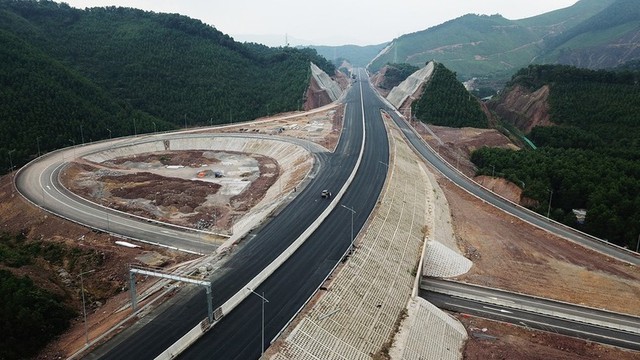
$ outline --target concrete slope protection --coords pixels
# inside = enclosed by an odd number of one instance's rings
[[[260,342],[261,298],[251,295],[222,320],[181,357],[185,358],[227,358],[250,359],[259,357],[262,346],[266,346],[321,283],[335,263],[340,261],[350,242],[350,213],[341,207],[336,207],[323,224],[288,261],[255,291],[269,300],[265,307],[265,345]],[[354,166],[362,141],[362,108],[360,104],[360,88],[352,88],[344,100],[347,104],[344,131],[335,153],[317,155],[323,164],[315,179],[284,209],[271,221],[250,235],[254,238],[242,247],[212,278],[214,308],[218,307],[237,292],[283,251],[325,210],[329,202],[319,196],[323,189],[340,189]],[[204,291],[195,290],[179,295],[184,299],[165,306],[163,311],[136,327],[129,329],[87,357],[111,359],[151,359],[159,354],[207,316]],[[361,166],[350,188],[345,193],[341,202],[357,211],[354,217],[354,229],[361,228],[374,206],[386,175],[386,167],[379,162],[389,159],[386,134],[378,109],[380,105],[371,88],[364,87],[365,111],[364,116],[368,134],[377,134],[378,141],[367,139]]]
[[[351,212],[341,206],[337,206],[323,223],[307,240],[301,248],[255,291],[259,294],[263,294],[269,301],[265,306],[265,341],[262,345],[266,348],[306,301],[319,287],[343,256],[351,243]],[[364,153],[359,169],[353,181],[342,197],[340,204],[355,210],[354,221],[354,233],[360,229],[375,206],[386,177],[387,167],[383,164],[388,162],[389,152],[386,131],[379,111],[381,104],[375,96],[372,89],[365,84],[362,88],[363,105],[360,101],[359,88],[347,96],[346,130],[357,129],[360,134],[361,130],[351,121],[360,121],[364,115],[366,134]],[[200,359],[206,357],[230,359],[254,359],[260,356],[261,345],[260,341],[261,333],[260,325],[262,300],[256,296],[251,296],[179,357],[189,359]],[[361,143],[360,136],[346,136],[341,139],[340,145],[351,149],[339,156],[345,158],[355,158]],[[228,338],[229,334],[242,334],[240,338]]]
[[[339,85],[328,76],[330,75],[327,74],[313,63],[310,63],[311,74],[317,83],[328,95],[332,101],[337,101],[340,97],[342,95],[342,91]]]
[[[406,102],[407,98],[414,95],[418,90],[432,75],[434,68],[434,62],[430,61],[427,65],[412,74],[400,84],[392,89],[386,99],[394,106],[399,109]]]

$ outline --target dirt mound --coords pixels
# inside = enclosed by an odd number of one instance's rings
[[[230,230],[235,218],[239,217],[263,199],[266,190],[274,184],[280,175],[280,170],[276,160],[257,154],[248,155],[227,151],[223,152],[203,151],[166,151],[159,153],[138,154],[130,157],[113,159],[101,164],[87,162],[73,163],[67,166],[61,179],[67,188],[92,201],[114,209],[155,220],[200,229]],[[208,169],[223,162],[218,157],[224,158],[227,166],[234,161],[241,161],[240,165],[247,165],[241,159],[249,158],[257,164],[257,172],[246,166],[238,166],[236,170],[238,179],[234,180],[220,171]],[[223,186],[215,181],[227,183],[242,191],[222,193]],[[184,177],[164,176],[163,173],[170,174],[175,173]],[[143,168],[150,171],[137,171]]]
[[[103,182],[105,188],[113,197],[130,200],[143,199],[157,207],[163,207],[175,209],[182,213],[190,213],[206,201],[207,196],[217,193],[221,186],[219,184],[193,181],[177,178],[170,178],[146,172],[132,174],[126,174],[118,176],[111,175],[100,177],[99,181]],[[115,202],[112,207],[119,210],[151,218],[158,218],[157,214],[135,206],[123,206],[121,202]]]
[[[515,184],[507,180],[506,179],[488,176],[478,176],[474,177],[474,181],[495,193],[515,203],[520,204],[523,190]]]
[[[184,150],[186,151],[172,152],[158,152],[142,154],[138,154],[131,157],[111,159],[111,160],[105,162],[105,165],[130,165],[131,162],[146,163],[152,164],[155,163],[165,166],[183,166],[200,167],[204,165],[214,165],[220,162],[218,159],[212,156],[207,156],[207,152],[190,150]]]

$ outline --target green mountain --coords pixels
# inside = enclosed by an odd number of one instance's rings
[[[418,120],[430,124],[459,128],[464,127],[487,128],[489,125],[487,117],[482,110],[478,101],[475,97],[472,97],[462,84],[456,78],[455,74],[440,63],[436,63],[433,73],[431,77],[424,87],[423,92],[417,100],[412,103],[412,112]]]
[[[500,108],[513,108],[515,119],[522,116],[538,117],[542,114],[525,114],[516,97],[520,96],[531,101],[533,93],[548,87],[548,97],[538,97],[546,106],[540,107],[528,102],[529,108],[547,108],[550,119],[546,126],[536,126],[527,135],[538,148],[518,151],[484,148],[472,154],[472,159],[481,174],[498,174],[517,184],[525,184],[523,195],[537,201],[532,207],[537,211],[556,220],[619,245],[635,248],[640,230],[640,123],[637,115],[640,111],[640,71],[613,71],[581,69],[565,65],[532,65],[518,71],[498,98],[488,104],[495,113]],[[577,223],[574,209],[586,209],[585,223]],[[508,116],[503,113],[502,120],[509,121]]]
[[[2,100],[0,104],[0,162],[6,170],[12,165],[19,165],[41,152],[86,141],[109,137],[109,130],[116,136],[134,132],[132,119],[137,116],[139,129],[152,129],[154,121],[160,129],[170,129],[173,125],[142,112],[134,110],[113,98],[105,91],[87,79],[7,31],[0,30],[0,92]]]
[[[272,113],[300,109],[310,76],[309,62],[313,62],[330,74],[336,68],[312,49],[270,48],[261,45],[236,43],[232,38],[197,20],[175,14],[161,14],[133,9],[112,7],[80,10],[50,1],[0,0],[0,39],[3,45],[0,51],[0,92],[3,96],[0,118],[0,169],[4,171],[12,165],[20,165],[38,153],[38,146],[43,151],[106,137],[203,124],[213,124],[246,120]]]
[[[640,58],[640,51],[637,40],[640,36],[640,2],[633,0],[619,0],[592,17],[569,29],[555,36],[549,37],[546,41],[546,49],[535,61],[539,63],[555,63],[571,65],[579,67],[595,69],[604,68],[612,68],[632,60]]]
[[[503,83],[518,69],[540,59],[542,54],[550,53],[549,44],[553,44],[553,50],[564,44],[559,34],[568,34],[572,29],[589,28],[588,20],[599,15],[605,17],[613,15],[605,10],[623,1],[638,7],[640,3],[626,0],[581,0],[571,7],[520,20],[509,20],[499,15],[477,15],[469,14],[423,31],[405,35],[396,39],[373,60],[369,69],[375,72],[387,63],[405,62],[419,67],[431,60],[442,63],[448,68],[456,72],[459,78],[467,80],[474,77],[495,78]],[[603,32],[601,37],[603,41],[614,41],[614,37],[609,36]]]

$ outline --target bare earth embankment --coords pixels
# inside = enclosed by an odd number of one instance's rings
[[[496,288],[640,316],[640,307],[634,306],[640,296],[640,274],[634,266],[611,258],[544,231],[511,216],[479,200],[437,174],[438,182],[444,191],[450,206],[453,224],[459,247],[474,264],[471,271],[455,280]],[[589,359],[593,358],[622,359],[638,358],[638,353],[568,338],[554,334],[535,332],[486,320],[461,317],[471,335],[475,328],[488,328],[497,340],[484,340],[471,336],[464,353],[465,359],[507,358],[520,359]],[[494,130],[456,129],[429,126],[432,132],[428,132],[421,126],[420,131],[424,139],[446,159],[468,176],[473,177],[475,171],[469,159],[470,152],[484,144],[491,146],[512,147],[509,141]],[[520,199],[520,188],[502,179],[482,177],[475,180],[516,203]]]

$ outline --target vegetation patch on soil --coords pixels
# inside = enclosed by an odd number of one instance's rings
[[[152,253],[163,261],[153,263],[167,268],[195,258],[195,256],[164,249],[154,248],[143,244],[138,248],[129,248],[116,245],[118,239],[104,233],[91,230],[49,214],[31,205],[15,192],[11,184],[11,174],[0,178],[0,230],[4,235],[0,236],[1,269],[7,271],[19,278],[28,277],[34,286],[60,299],[60,304],[71,309],[74,315],[70,319],[68,330],[48,343],[37,358],[42,359],[64,358],[84,346],[84,327],[82,313],[82,295],[79,273],[91,271],[82,275],[90,340],[94,338],[130,313],[118,310],[129,303],[128,284],[128,271],[131,264],[151,266],[137,257]],[[139,285],[144,289],[153,281],[145,281]]]

